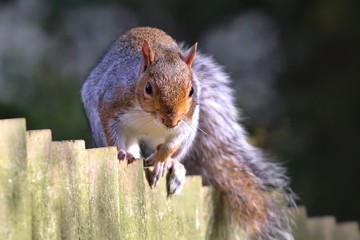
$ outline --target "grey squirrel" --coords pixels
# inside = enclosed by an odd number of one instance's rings
[[[119,160],[126,160],[130,163],[146,152],[150,155],[144,160],[154,164],[154,171],[149,183],[154,186],[167,171],[171,172],[168,183],[168,194],[179,194],[185,181],[185,173],[198,173],[220,193],[225,200],[232,218],[246,234],[247,239],[293,239],[286,205],[293,203],[293,197],[282,168],[264,158],[262,152],[246,142],[246,133],[239,122],[238,111],[235,106],[233,90],[229,87],[230,80],[221,67],[210,58],[197,52],[197,43],[186,51],[164,32],[156,28],[141,27],[130,30],[116,40],[97,66],[91,71],[83,85],[81,92],[84,107],[91,127],[93,142],[95,147],[110,146],[117,146]]]

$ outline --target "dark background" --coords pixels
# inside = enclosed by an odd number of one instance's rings
[[[73,139],[88,139],[88,128],[81,104],[79,90],[87,73],[117,36],[132,27],[142,25],[155,26],[164,30],[176,39],[191,44],[198,42],[201,51],[213,56],[231,76],[237,90],[238,104],[242,109],[243,121],[249,132],[249,140],[273,155],[288,168],[294,190],[300,198],[299,204],[305,204],[310,215],[335,215],[339,221],[360,220],[360,171],[359,126],[360,36],[359,17],[360,1],[342,0],[306,0],[302,1],[280,0],[259,1],[213,0],[160,0],[156,1],[134,0],[114,1],[56,0],[52,1],[38,0],[1,0],[0,5],[0,118],[26,117],[28,129],[52,129],[54,140]]]

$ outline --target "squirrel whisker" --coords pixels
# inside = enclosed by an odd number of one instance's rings
[[[184,125],[189,127],[189,129],[190,129],[195,132],[196,132],[196,128],[195,130],[192,126],[182,119],[181,118],[180,122],[186,124]]]
[[[150,130],[148,128],[153,121],[153,119],[148,119],[148,121],[144,123],[140,129],[139,130],[143,132],[144,131]]]
[[[196,129],[194,129],[194,127],[182,119],[181,118],[181,122],[185,123],[187,126],[195,132],[196,132]],[[199,127],[197,127],[198,131],[199,130],[206,135],[207,135],[207,133]]]
[[[121,118],[121,122],[126,122],[141,119],[139,118],[146,120],[153,120],[153,117],[149,115],[137,114],[139,115],[134,114],[123,118]]]

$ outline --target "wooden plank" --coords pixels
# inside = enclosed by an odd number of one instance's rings
[[[174,222],[176,223],[177,235],[176,239],[186,240],[189,239],[205,239],[205,229],[206,229],[204,220],[203,211],[202,181],[200,176],[187,176],[185,184],[182,192],[180,195],[174,196],[169,199],[172,203],[172,207],[174,210],[175,215],[172,217]]]
[[[166,180],[163,176],[159,181],[158,187],[151,189],[146,180],[144,180],[146,185],[145,187],[146,205],[146,218],[148,239],[165,239],[178,239],[180,233],[177,227],[176,221],[174,221],[175,212],[171,200],[167,198],[166,185]]]
[[[204,207],[204,214],[206,229],[206,239],[216,240],[219,239],[227,239],[242,240],[246,239],[243,231],[233,220],[229,211],[230,208],[227,206],[227,202],[224,195],[212,187],[207,187],[203,189]]]
[[[89,223],[89,197],[88,168],[88,163],[86,154],[84,141],[64,141],[62,142],[53,142],[51,145],[52,160],[54,165],[53,173],[54,193],[54,206],[60,211],[56,222],[56,228],[60,229],[61,239],[89,239],[90,234]]]
[[[131,164],[129,166],[126,161],[121,161],[119,165],[119,189],[120,217],[120,239],[148,239],[147,236],[145,214],[145,203],[144,188],[143,165],[141,160],[138,160]]]
[[[212,230],[208,229],[209,226],[211,226],[211,219],[213,215],[212,197],[211,197],[213,189],[212,187],[208,186],[203,186],[201,191],[203,203],[203,217],[205,225],[205,238],[207,239],[211,239],[209,235]]]
[[[333,239],[350,240],[360,240],[360,237],[359,226],[357,222],[347,222],[339,224],[338,224],[336,228],[335,238]]]
[[[20,239],[25,240],[31,238],[31,214],[30,197],[28,189],[27,174],[26,130],[25,123],[25,119],[11,119],[7,120],[0,120],[0,214],[0,239],[12,239],[16,240]]]
[[[310,232],[315,238],[315,239],[322,240],[337,240],[335,239],[334,238],[334,233],[336,222],[334,217],[330,216],[325,216],[323,217],[311,217],[307,222],[308,227]]]
[[[294,238],[295,239],[305,239],[309,240],[316,239],[310,232],[307,221],[308,221],[306,209],[304,206],[300,206],[296,208],[291,210],[291,216],[294,222],[294,224],[292,230]]]
[[[32,223],[32,239],[42,239],[46,240],[59,239],[58,230],[55,223],[57,213],[52,210],[54,210],[52,193],[53,186],[51,181],[52,163],[50,160],[50,154],[51,140],[52,138],[50,130],[40,130],[36,131],[27,131],[27,144],[28,166],[28,171],[29,187],[31,195]]]
[[[146,202],[145,203],[145,213],[146,230],[148,239],[151,240],[160,239],[158,240],[163,239],[162,228],[161,213],[159,204],[157,204],[158,200],[160,197],[158,193],[159,192],[159,188],[158,187],[153,189],[151,189],[145,177],[144,178],[144,190]],[[150,168],[145,171],[148,171],[153,168]]]
[[[120,221],[119,190],[118,173],[119,163],[117,157],[117,151],[115,147],[107,148],[92,149],[88,150],[89,166],[89,191],[90,213],[90,238],[95,240],[100,239],[120,239],[121,232]]]

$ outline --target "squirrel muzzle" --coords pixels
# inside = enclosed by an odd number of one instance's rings
[[[162,123],[168,128],[175,128],[179,123],[181,118],[178,115],[170,113],[164,113],[163,115],[162,113],[160,118]]]

